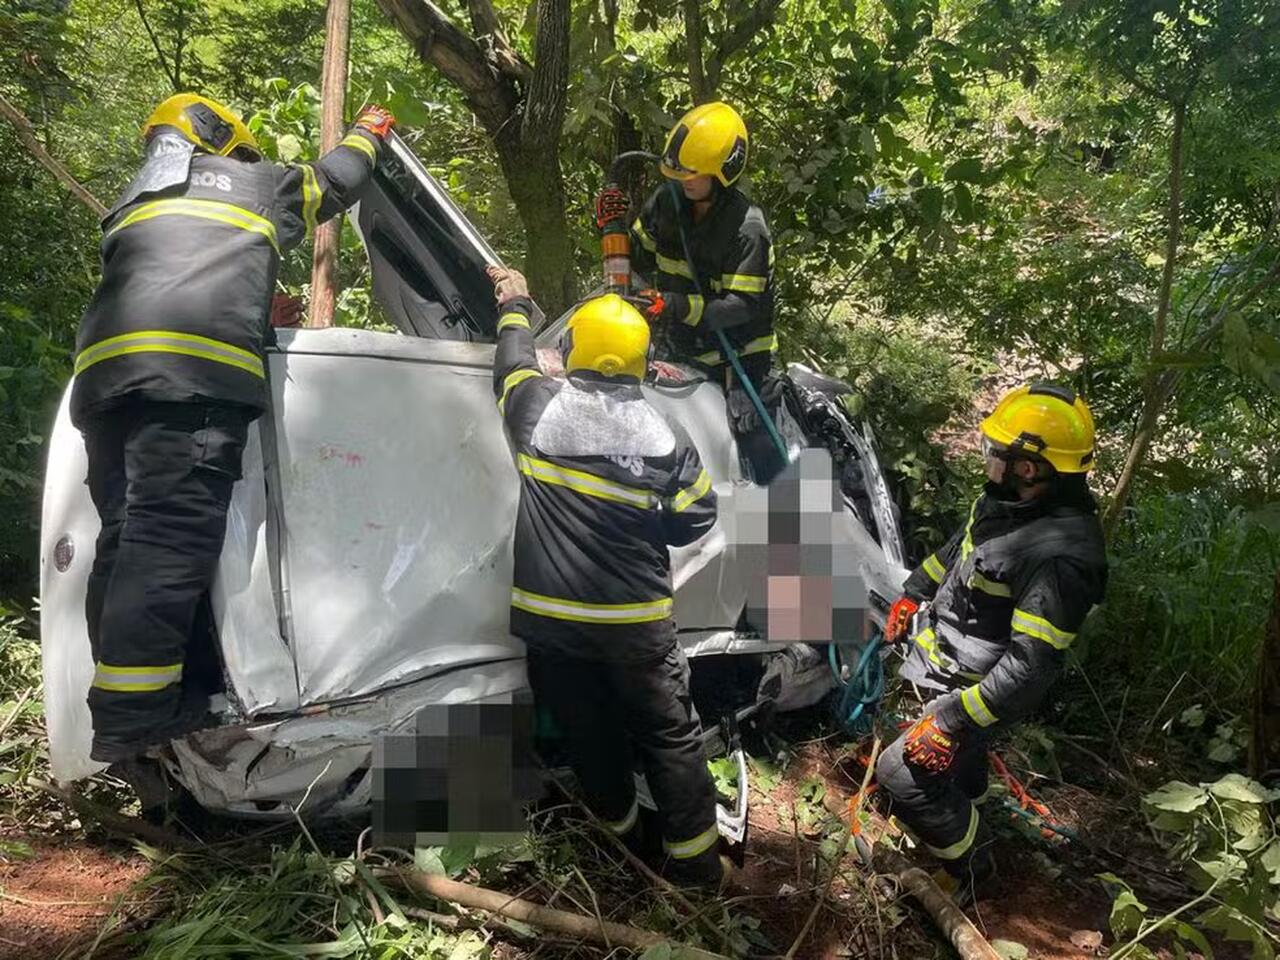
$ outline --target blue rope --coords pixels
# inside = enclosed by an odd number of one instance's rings
[[[856,665],[846,680],[842,675],[838,644],[828,644],[829,661],[840,695],[836,711],[836,718],[845,732],[851,735],[864,735],[872,732],[873,719],[878,705],[884,693],[885,683],[883,664],[879,654],[883,644],[882,635],[878,630],[862,649]]]

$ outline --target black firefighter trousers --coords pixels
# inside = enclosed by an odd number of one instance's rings
[[[989,782],[988,736],[978,731],[966,731],[961,737],[957,753],[948,769],[940,773],[932,773],[906,761],[904,754],[906,731],[883,751],[876,765],[876,780],[891,799],[889,811],[910,828],[951,875],[963,880],[970,875],[974,856],[986,843],[987,837],[976,806],[985,798]]]
[[[178,735],[189,713],[203,714],[208,701],[184,704],[182,675],[197,614],[211,584],[224,540],[227,511],[234,483],[239,477],[248,427],[257,412],[242,406],[134,401],[112,409],[82,425],[88,457],[88,487],[102,522],[86,596],[86,618],[96,669],[88,700],[94,726],[94,759],[110,761]]]
[[[670,875],[677,880],[712,883],[720,877],[715,787],[707,768],[701,729],[690,695],[688,662],[675,642],[663,659],[646,662],[597,662],[540,653],[530,644],[527,669],[536,704],[549,711],[563,739],[569,762],[581,786],[588,806],[616,836],[631,840],[637,828],[638,812],[633,774],[637,754],[659,813]]]

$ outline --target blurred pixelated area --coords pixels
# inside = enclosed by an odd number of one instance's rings
[[[825,449],[807,449],[766,487],[747,487],[734,492],[741,503],[735,511],[722,513],[729,541],[735,545],[747,592],[747,621],[770,642],[825,643],[863,643],[872,631],[866,582],[860,571],[856,524],[846,508],[830,455]]]
[[[485,703],[431,704],[419,711],[408,728],[374,739],[373,825],[376,844],[404,848],[468,844],[500,846],[521,840],[527,828],[523,809],[541,795],[540,775],[534,752],[535,713],[531,694],[526,689]]]

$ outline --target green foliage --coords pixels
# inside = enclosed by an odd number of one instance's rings
[[[1174,937],[1177,956],[1185,956],[1189,946],[1211,959],[1214,954],[1205,933],[1249,944],[1253,960],[1273,960],[1279,940],[1270,926],[1280,919],[1280,838],[1272,809],[1280,794],[1234,772],[1214,782],[1195,785],[1173,780],[1145,797],[1144,804],[1151,827],[1166,842],[1170,857],[1184,868],[1200,895],[1172,914],[1156,918],[1125,881],[1109,873],[1100,877],[1114,894],[1111,918],[1112,933],[1128,942],[1112,953],[1112,957],[1152,960],[1158,955],[1144,941],[1159,931]]]

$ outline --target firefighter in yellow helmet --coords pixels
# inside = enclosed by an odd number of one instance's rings
[[[351,204],[373,172],[394,119],[377,106],[364,110],[344,140],[315,163],[281,165],[265,162],[253,133],[233,111],[206,97],[186,92],[163,101],[144,124],[145,162],[103,219],[102,276],[79,326],[70,414],[86,439],[89,489],[102,522],[87,590],[86,617],[96,668],[88,699],[94,730],[91,757],[102,762],[120,762],[212,721],[207,711],[211,677],[184,675],[192,636],[221,551],[229,502],[250,425],[268,402],[263,347],[281,254],[300,243],[314,227]]]
[[[993,870],[977,808],[987,789],[987,749],[991,738],[1037,708],[1055,679],[1088,611],[1103,598],[1107,571],[1102,534],[1085,476],[1094,465],[1094,426],[1088,406],[1070,388],[1034,382],[1007,393],[980,426],[988,483],[971,508],[967,523],[910,575],[885,624],[887,642],[908,644],[900,675],[914,684],[927,700],[922,716],[882,754],[876,773],[897,814],[942,863],[939,881],[966,900]]]
[[[700,105],[684,115],[669,133],[659,167],[667,181],[656,189],[632,223],[632,266],[659,294],[646,313],[652,321],[662,324],[677,355],[703,366],[726,387],[731,422],[748,472],[757,482],[766,483],[785,464],[747,394],[739,385],[714,331],[723,329],[753,384],[772,412],[779,406],[780,383],[770,376],[776,345],[773,326],[773,257],[771,237],[764,213],[736,187],[747,165],[750,144],[747,128],[739,114],[728,104],[717,102]],[[627,213],[627,198],[617,189],[606,189],[597,201],[597,224],[600,228]]]
[[[500,310],[493,387],[514,448],[521,489],[515,532],[511,631],[527,644],[529,680],[538,706],[553,717],[589,807],[636,852],[646,849],[632,774],[638,760],[657,804],[667,873],[677,882],[714,885],[721,879],[714,786],[706,768],[699,722],[690,701],[687,665],[676,639],[668,547],[692,543],[713,528],[717,495],[690,439],[645,400],[640,389],[649,356],[649,324],[633,306],[615,294],[583,302],[569,319],[560,344],[566,379],[541,374],[529,322],[533,310],[524,279],[517,271],[492,268]]]

